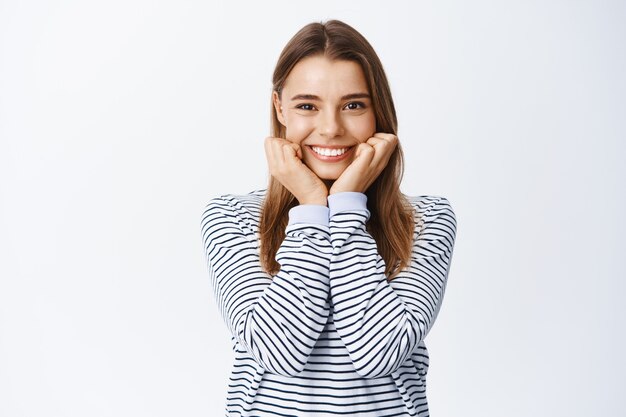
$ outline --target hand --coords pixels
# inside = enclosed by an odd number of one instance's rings
[[[365,142],[358,145],[355,151],[355,158],[330,188],[329,194],[348,191],[359,192],[364,193],[380,174],[387,164],[398,142],[397,136],[386,133],[376,133]]]
[[[300,204],[314,204],[326,206],[328,193],[327,187],[319,177],[301,161],[302,155],[302,151],[300,145],[282,138],[268,137],[265,140],[265,150],[270,174],[291,192],[296,198]]]

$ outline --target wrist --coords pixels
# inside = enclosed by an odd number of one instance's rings
[[[328,197],[327,193],[320,193],[318,194],[308,194],[300,198],[296,197],[300,205],[315,205],[328,206],[327,196]]]
[[[325,197],[323,198],[307,198],[300,200],[298,198],[299,205],[314,205],[327,206],[327,198]]]
[[[359,189],[359,187],[344,187],[340,186],[338,187],[332,186],[329,191],[329,195],[345,192],[352,192],[363,193],[366,191],[364,190]]]

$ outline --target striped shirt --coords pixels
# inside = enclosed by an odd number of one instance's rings
[[[209,200],[201,219],[202,237],[212,287],[217,306],[230,332],[235,357],[227,392],[226,416],[429,416],[425,384],[430,359],[424,341],[439,312],[446,287],[456,232],[456,218],[449,201],[443,197],[427,196],[407,197],[414,209],[415,223],[414,241],[410,265],[390,282],[386,279],[384,261],[377,251],[376,243],[365,227],[370,215],[365,194],[354,192],[335,193],[328,197],[328,206],[300,205],[290,209],[286,235],[276,255],[281,270],[272,277],[262,270],[259,258],[258,228],[261,208],[266,190],[258,190],[245,195],[225,195]]]

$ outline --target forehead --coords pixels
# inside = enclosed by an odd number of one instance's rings
[[[363,71],[359,64],[353,61],[341,60],[331,60],[323,56],[319,55],[305,58],[298,62],[290,72],[283,87],[283,91],[287,91],[288,99],[293,94],[309,94],[316,95],[322,98],[332,98],[352,93],[369,93],[367,85]]]

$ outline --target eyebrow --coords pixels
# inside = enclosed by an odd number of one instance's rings
[[[320,97],[315,95],[309,94],[297,94],[290,99],[293,100],[312,100],[321,101]],[[351,93],[353,94],[348,94],[341,97],[341,100],[357,99],[362,98],[371,98],[368,93]]]

